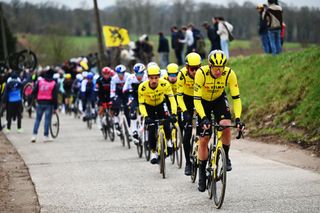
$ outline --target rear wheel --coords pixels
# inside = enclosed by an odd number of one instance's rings
[[[176,148],[175,152],[176,156],[176,160],[179,170],[182,166],[183,152],[182,147],[183,139],[181,133],[180,128],[177,128],[176,143]]]
[[[113,142],[115,138],[115,131],[113,122],[111,118],[109,116],[107,119],[107,133],[109,137],[111,142]]]
[[[211,190],[210,188],[211,193],[211,197],[213,197],[216,208],[220,209],[223,203],[225,194],[226,186],[226,173],[227,175],[226,168],[226,156],[224,151],[222,147],[219,147],[216,153],[217,157],[216,155],[215,169],[213,169],[213,171],[211,175],[211,185],[210,183]],[[210,198],[210,194],[209,192],[209,196]]]
[[[142,158],[143,150],[142,140],[139,138],[139,141],[137,145],[137,149],[138,157],[141,158]]]
[[[125,122],[123,124],[125,136],[128,148],[129,150],[131,148],[130,144],[131,142],[130,137],[129,130],[126,120],[122,121]]]
[[[196,156],[190,156],[191,164],[191,180],[193,184],[195,182],[197,177],[197,173],[198,167],[197,160]]]

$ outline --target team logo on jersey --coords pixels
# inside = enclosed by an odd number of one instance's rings
[[[146,90],[146,87],[144,86],[142,86],[141,90],[144,91]]]
[[[166,85],[166,83],[161,83],[160,85],[163,87],[167,86]]]
[[[225,70],[222,74],[222,76],[225,76],[226,75],[226,71]]]

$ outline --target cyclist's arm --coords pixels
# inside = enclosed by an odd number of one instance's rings
[[[146,108],[144,104],[145,103],[144,92],[143,87],[145,87],[144,84],[140,84],[138,90],[138,94],[139,110],[140,112],[143,117],[147,117],[148,115]]]
[[[184,84],[185,80],[183,75],[182,72],[179,72],[177,82],[178,86],[177,93],[177,99],[178,105],[181,109],[183,113],[185,111],[187,110],[186,106],[184,102],[183,96],[184,88]]]
[[[206,116],[205,113],[201,100],[202,98],[202,87],[204,83],[204,77],[203,72],[199,71],[197,71],[195,76],[194,91],[194,104],[195,108],[201,119]]]
[[[240,97],[239,87],[238,86],[237,79],[236,75],[232,69],[228,79],[228,83],[230,90],[231,95],[233,100],[233,105],[235,116],[235,118],[240,118],[241,116],[242,109],[242,105]]]
[[[172,89],[170,83],[168,82],[167,84],[165,96],[166,94],[170,102],[171,108],[171,114],[172,114],[176,115],[177,113],[177,105],[175,100],[174,95],[172,91]]]

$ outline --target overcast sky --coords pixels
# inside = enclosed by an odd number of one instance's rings
[[[49,1],[54,2],[55,2],[59,4],[63,4],[73,9],[76,8],[92,8],[93,6],[93,0],[50,0]],[[320,8],[320,0],[298,0],[300,1],[294,0],[280,0],[280,2],[284,2],[290,6],[297,6],[299,7],[304,6],[315,7]],[[116,0],[98,0],[98,5],[101,9],[115,4]],[[210,2],[216,4],[222,4],[226,5],[233,0],[223,0],[225,1],[217,0],[193,0],[196,2]],[[237,0],[234,2],[239,2],[237,3],[241,4],[246,1],[249,1],[254,3],[254,4],[267,2],[267,0]],[[20,0],[21,1],[25,1],[33,3],[47,2],[48,0]],[[157,0],[157,2],[168,2],[168,0]],[[1,0],[5,2],[10,2],[10,0]]]

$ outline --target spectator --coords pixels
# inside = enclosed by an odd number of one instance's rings
[[[54,79],[53,78],[54,70],[50,69],[48,69],[44,74],[44,79],[40,79],[36,84],[33,93],[33,97],[35,97],[38,103],[36,110],[36,118],[33,131],[33,135],[31,141],[32,143],[36,142],[36,139],[42,116],[45,114],[44,132],[45,140],[43,141],[52,141],[52,140],[49,136],[49,124],[50,126],[53,111],[56,111],[57,107],[57,102],[58,86]]]
[[[268,28],[268,33],[271,49],[272,54],[275,55],[280,53],[281,51],[281,37],[282,17],[282,9],[279,5],[275,4],[278,2],[275,0],[268,0],[268,4],[269,6],[267,10],[263,13],[263,18],[266,19]]]
[[[171,35],[171,46],[173,50],[174,48],[175,55],[177,60],[177,64],[180,66],[183,65],[183,44],[178,41],[184,39],[184,36],[181,30],[177,30],[179,29],[175,26],[174,25],[171,29],[172,34]]]
[[[192,25],[188,25],[188,27],[184,27],[183,26],[182,31],[185,35],[185,37],[182,41],[180,38],[179,42],[181,43],[185,43],[187,44],[187,48],[186,53],[185,55],[189,55],[188,54],[194,51],[194,41],[192,29]]]
[[[215,18],[212,18],[213,25],[211,26],[206,22],[203,23],[203,27],[207,30],[207,35],[209,40],[211,44],[211,48],[210,51],[217,50],[221,50],[220,41],[220,37],[217,33],[218,27],[218,22],[216,22]]]
[[[7,126],[5,130],[6,133],[9,133],[11,130],[11,123],[13,118],[17,118],[17,129],[18,133],[22,133],[23,129],[21,128],[22,112],[23,108],[22,103],[22,84],[18,76],[15,72],[13,72],[7,82],[3,96],[3,103],[6,107],[7,117]]]
[[[201,33],[201,31],[193,26],[194,25],[190,23],[189,26],[191,26],[193,35],[194,42],[193,45],[193,51],[197,50],[197,44],[196,39],[200,37],[197,35],[202,35],[202,38],[203,36]]]
[[[282,21],[281,35],[281,48],[283,46],[285,33],[286,24],[283,22]]]
[[[166,67],[169,63],[169,48],[168,39],[166,38],[165,37],[162,32],[159,32],[159,44],[158,49],[160,60],[160,68],[166,68]]]
[[[271,53],[271,49],[268,34],[268,29],[266,20],[263,17],[263,12],[267,9],[267,5],[258,4],[256,8],[258,10],[259,14],[259,33],[263,48],[264,52],[268,54]]]
[[[218,22],[218,29],[217,33],[220,37],[221,50],[224,52],[227,58],[228,60],[229,58],[229,35],[228,31],[231,33],[233,29],[233,27],[229,22],[225,21],[223,17],[219,17],[217,18]]]
[[[150,44],[148,35],[144,34],[139,39],[140,44],[139,49],[139,55],[141,60],[143,64],[146,64],[152,61],[153,55],[154,57],[153,51],[153,47],[151,43]]]
[[[196,45],[197,49],[196,51],[201,57],[201,59],[204,59],[206,56],[206,46],[205,41],[202,34],[198,34],[196,37]]]

